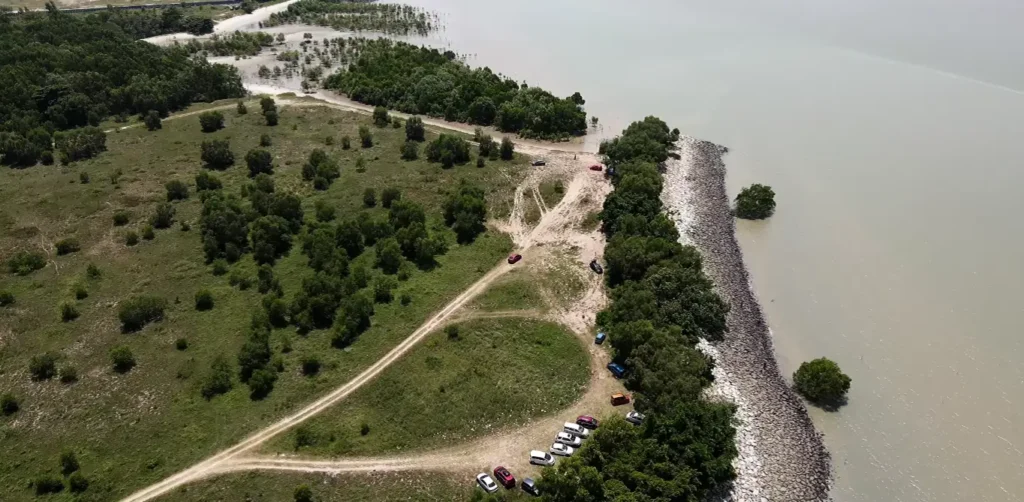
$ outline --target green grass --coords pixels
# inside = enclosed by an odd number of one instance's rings
[[[546,310],[547,305],[539,291],[536,278],[526,270],[516,269],[498,282],[493,284],[473,302],[472,306],[485,311],[506,311],[535,309],[540,310]]]
[[[247,116],[225,109],[226,129],[210,134],[200,133],[197,116],[165,121],[160,132],[136,128],[108,134],[106,154],[68,167],[41,166],[20,170],[0,168],[0,257],[21,249],[46,250],[48,266],[25,277],[0,274],[0,289],[14,292],[16,304],[0,309],[0,388],[21,398],[21,411],[0,421],[0,486],[10,487],[3,500],[27,500],[34,497],[27,480],[44,473],[56,473],[59,453],[66,448],[75,450],[91,486],[75,500],[111,500],[164,477],[227,446],[355,376],[411,333],[419,324],[506,256],[512,246],[508,237],[488,231],[469,246],[460,246],[441,220],[440,204],[446,190],[465,177],[492,191],[496,205],[514,181],[515,163],[493,162],[481,170],[470,164],[445,170],[424,161],[404,162],[398,158],[404,130],[373,128],[375,147],[359,149],[357,126],[371,123],[368,116],[322,108],[281,108],[279,126],[264,126],[257,102],[250,102]],[[409,280],[399,283],[393,304],[377,305],[372,327],[346,352],[329,347],[329,333],[315,331],[302,338],[289,328],[276,331],[273,346],[276,353],[286,337],[294,350],[284,355],[285,369],[268,399],[250,401],[247,388],[236,380],[234,391],[207,402],[199,396],[200,381],[218,353],[234,363],[252,310],[259,307],[260,296],[253,288],[244,292],[228,285],[227,276],[213,277],[203,259],[197,221],[201,205],[197,196],[175,203],[177,219],[191,222],[193,230],[156,230],[156,239],[126,248],[123,237],[128,230],[139,230],[165,196],[164,183],[174,178],[190,183],[200,170],[199,145],[204,138],[230,139],[237,164],[218,174],[228,192],[237,192],[246,179],[245,151],[257,145],[262,132],[272,135],[277,189],[298,192],[311,219],[314,200],[321,197],[337,207],[339,217],[353,216],[361,210],[382,214],[383,208],[362,209],[363,189],[399,186],[405,198],[424,204],[429,216],[428,227],[448,238],[450,249],[432,272],[414,271]],[[165,319],[131,335],[120,334],[116,305],[137,294],[155,295],[170,302]],[[316,146],[339,159],[343,174],[326,192],[316,192],[300,176],[301,165]],[[31,382],[27,369],[29,358],[51,350],[78,370],[78,383]],[[297,246],[275,266],[289,301],[309,271]],[[111,371],[109,349],[122,343],[131,349],[139,365],[123,376]],[[86,284],[89,296],[75,303],[82,316],[71,322],[60,322],[59,303],[74,300],[73,283]],[[325,365],[317,377],[301,376],[298,359],[314,352]],[[194,294],[203,287],[213,293],[216,307],[204,313],[194,310]],[[52,243],[73,235],[83,247],[70,255],[56,257]],[[112,215],[123,208],[133,212],[132,220],[124,227],[113,227]],[[253,273],[255,266],[249,255],[232,267]],[[91,262],[103,272],[99,279],[86,279],[86,268]],[[358,154],[367,158],[367,172],[357,173],[353,167]],[[339,138],[345,133],[354,138],[352,150],[342,151]],[[189,349],[179,352],[173,345],[177,338],[188,339]],[[413,302],[403,307],[396,299],[409,292]],[[89,172],[91,183],[79,183],[81,171]],[[49,500],[72,500],[67,490]],[[327,134],[337,138],[333,147],[323,145]],[[116,170],[123,172],[117,185],[110,180]],[[356,261],[370,262],[370,251]]]
[[[564,184],[565,182],[559,179],[560,180],[551,180],[540,183],[538,189],[542,199],[547,207],[550,209],[559,203],[564,196],[565,188]]]
[[[600,215],[600,211],[592,211],[587,214],[582,221],[580,226],[583,230],[588,231],[592,231],[597,229],[601,224]]]
[[[572,334],[552,323],[524,319],[507,318],[473,320],[458,324],[458,338],[452,339],[445,330],[431,335],[377,378],[337,406],[310,420],[305,426],[317,438],[316,445],[301,448],[301,452],[335,455],[363,455],[400,452],[456,443],[562,409],[572,403],[585,388],[589,375],[586,351]],[[274,440],[268,450],[295,452],[295,434],[291,433]],[[362,435],[362,424],[368,425],[369,433]]]

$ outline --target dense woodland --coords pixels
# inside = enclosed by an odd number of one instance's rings
[[[608,278],[612,291],[612,305],[599,315],[598,323],[606,327],[615,360],[627,367],[626,387],[634,393],[636,409],[647,415],[643,426],[636,427],[619,418],[606,421],[573,457],[560,460],[556,467],[545,469],[540,486],[545,500],[564,502],[591,501],[704,500],[709,491],[733,479],[732,459],[736,456],[732,406],[703,400],[700,393],[711,381],[712,361],[694,347],[698,339],[721,340],[728,306],[712,290],[712,284],[702,271],[701,255],[692,247],[679,245],[676,227],[661,212],[660,196],[662,181],[657,162],[665,160],[679,135],[658,118],[650,117],[629,126],[620,137],[601,147],[614,171],[614,192],[607,198],[601,219],[609,239],[606,251]]]
[[[214,23],[208,16],[195,15],[193,8],[187,10],[177,7],[171,7],[164,9],[130,10],[122,10],[108,9],[107,11],[88,14],[86,17],[89,23],[111,23],[116,25],[130,37],[140,39],[164,34],[186,32],[196,35],[208,34],[213,31]]]
[[[416,34],[424,36],[437,27],[437,21],[420,9],[405,5],[372,2],[365,0],[303,0],[289,6],[286,11],[272,14],[267,21],[263,22],[262,27],[271,27],[291,23],[297,23],[328,26],[341,31],[370,31],[396,35],[405,35]]]
[[[26,166],[52,159],[54,132],[98,124],[107,118],[156,111],[162,116],[195,102],[243,96],[245,92],[236,68],[225,65],[215,65],[192,59],[186,50],[179,48],[162,48],[140,41],[114,23],[104,22],[100,15],[81,16],[62,13],[50,8],[46,13],[0,14],[0,81],[4,82],[5,92],[0,95],[0,152],[4,164]],[[96,151],[97,141],[94,133],[65,136],[66,160],[74,160],[82,152]]]
[[[349,44],[359,44],[357,54],[348,68],[328,77],[324,83],[324,87],[337,90],[362,103],[378,105],[408,113],[441,117],[448,120],[496,127],[502,131],[514,132],[528,138],[561,139],[586,133],[586,114],[583,110],[584,99],[578,92],[567,98],[558,98],[541,88],[522,85],[494,73],[488,67],[472,69],[457,59],[455,54],[384,39],[354,39]]]

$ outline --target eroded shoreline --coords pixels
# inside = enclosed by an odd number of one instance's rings
[[[740,453],[734,464],[738,476],[727,499],[739,501],[827,501],[831,480],[830,457],[801,400],[796,396],[780,373],[775,359],[770,330],[751,287],[741,251],[735,237],[735,226],[725,185],[724,147],[685,136],[677,144],[680,159],[668,162],[662,199],[685,242],[697,247],[703,255],[705,271],[716,284],[716,291],[732,306],[726,321],[729,329],[724,341],[701,347],[716,358],[716,383],[709,391],[710,395],[728,400],[737,404],[737,446]]]

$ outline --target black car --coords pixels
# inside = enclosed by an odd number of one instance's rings
[[[544,166],[546,165],[546,161],[544,160],[535,160],[530,164],[533,166]]]
[[[603,273],[603,269],[601,265],[596,261],[598,260],[592,260],[589,265],[592,270],[596,273],[598,274],[602,274]]]
[[[525,478],[521,484],[521,487],[525,492],[534,496],[539,496],[540,494],[535,482],[532,478]]]

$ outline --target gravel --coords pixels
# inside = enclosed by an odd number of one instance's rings
[[[735,227],[725,186],[725,168],[722,158],[726,148],[705,141],[684,137],[677,143],[679,160],[670,159],[666,167],[663,201],[680,232],[682,243],[695,245],[703,254],[705,270],[715,283],[717,292],[732,306],[727,321],[729,330],[723,342],[711,343],[704,341],[698,347],[716,360],[715,383],[708,391],[709,398],[726,400],[736,405],[738,458],[734,461],[737,478],[722,500],[763,502],[804,501],[827,501],[831,482],[830,457],[812,423],[803,402],[792,390],[780,373],[774,355],[771,333],[752,288],[735,235]]]

